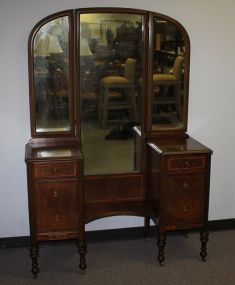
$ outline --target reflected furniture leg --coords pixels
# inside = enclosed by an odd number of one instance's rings
[[[207,230],[206,229],[202,229],[200,235],[201,246],[201,250],[200,254],[202,261],[206,261],[207,253],[207,245],[209,234]]]
[[[160,266],[163,266],[163,263],[165,259],[164,252],[164,248],[166,245],[166,237],[165,233],[163,233],[159,232],[158,235],[157,239],[158,251],[159,249],[158,254],[158,259]]]
[[[144,234],[145,240],[148,240],[150,235],[150,217],[145,217],[144,220]]]
[[[189,231],[190,230],[186,229],[184,231],[184,237],[187,238],[188,238]]]
[[[87,251],[87,246],[85,242],[86,241],[78,241],[78,248],[80,256],[80,262],[79,267],[81,271],[82,274],[85,274],[85,271],[87,267],[86,262],[85,256]]]
[[[36,279],[37,277],[38,271],[39,273],[38,263],[39,249],[37,244],[31,244],[30,249],[30,256],[32,260],[31,271],[33,275],[33,278]]]

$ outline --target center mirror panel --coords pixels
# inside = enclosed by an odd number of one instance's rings
[[[132,173],[138,171],[134,161],[135,152],[141,152],[135,148],[135,133],[133,129],[136,126],[141,127],[142,109],[141,104],[142,93],[141,84],[143,76],[143,54],[144,50],[143,37],[143,26],[144,16],[136,14],[114,13],[86,13],[80,15],[80,62],[79,60],[80,70],[81,126],[81,132],[82,150],[84,158],[84,175],[91,175],[113,174],[124,173]]]
[[[167,18],[158,16],[153,16],[153,38],[152,42],[153,58],[153,64],[152,68],[153,72],[152,77],[152,130],[158,130],[181,129],[185,127],[183,115],[187,102],[186,90],[184,81],[186,57],[188,57],[187,52],[185,34],[179,25]]]

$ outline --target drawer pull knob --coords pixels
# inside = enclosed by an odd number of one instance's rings
[[[58,215],[55,215],[55,220],[56,222],[60,222],[60,215],[56,214]]]
[[[53,193],[53,195],[55,198],[58,197],[58,192],[55,190]]]
[[[190,212],[189,211],[189,210],[184,204],[183,209],[183,211],[186,213]]]
[[[186,167],[187,165],[187,167],[191,165],[190,161],[186,160],[184,163]]]
[[[183,187],[183,188],[187,190],[188,188],[189,190],[190,185],[189,187],[189,183],[185,182],[184,181],[182,185]]]
[[[58,173],[58,168],[53,168],[52,172],[55,174],[56,173]]]

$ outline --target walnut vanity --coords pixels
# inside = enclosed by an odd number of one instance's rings
[[[80,257],[79,266],[83,274],[86,269],[86,250],[85,225],[95,219],[118,215],[145,217],[145,232],[149,230],[150,218],[155,222],[158,230],[158,260],[161,266],[165,258],[164,252],[167,231],[201,229],[201,243],[200,256],[204,262],[207,255],[206,245],[208,240],[207,224],[208,216],[210,173],[210,159],[212,151],[189,136],[187,132],[190,43],[187,33],[181,24],[172,18],[156,13],[141,10],[118,8],[84,8],[56,13],[41,20],[33,29],[29,38],[29,69],[31,132],[32,137],[26,146],[25,160],[27,165],[28,187],[32,268],[33,277],[36,278],[39,271],[38,261],[39,251],[38,245],[40,241],[72,239],[76,241]]]

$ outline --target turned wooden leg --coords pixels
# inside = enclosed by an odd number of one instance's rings
[[[188,238],[189,230],[185,229],[187,230],[184,230],[184,237],[187,238]]]
[[[202,229],[200,235],[201,246],[201,250],[200,254],[202,261],[206,261],[207,253],[207,245],[209,234],[207,231],[208,230]]]
[[[32,260],[31,271],[33,275],[33,278],[36,279],[37,277],[38,271],[39,273],[38,262],[39,250],[38,245],[34,244],[32,246],[31,244],[30,251],[30,256]]]
[[[149,217],[145,217],[144,220],[144,234],[145,240],[148,240],[150,235],[150,219]]]
[[[86,241],[80,241],[78,242],[78,246],[80,257],[80,262],[79,267],[80,269],[82,274],[84,274],[87,267],[86,262],[85,255],[87,251],[87,246],[85,242]]]
[[[158,254],[158,259],[160,266],[162,266],[165,259],[164,254],[164,248],[166,244],[166,237],[165,233],[160,233],[158,234],[157,243],[159,251]]]

